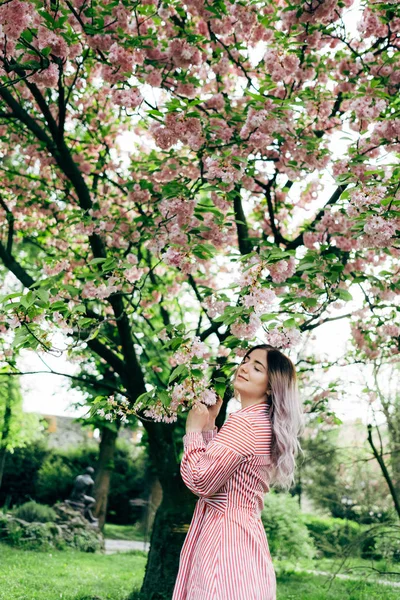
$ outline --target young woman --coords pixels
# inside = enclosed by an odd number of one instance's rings
[[[215,419],[221,407],[222,401],[209,408],[204,405],[192,408],[187,417],[181,472],[185,485],[199,497],[187,535],[181,551],[179,569],[172,600],[276,600],[276,579],[266,536],[260,517],[263,506],[264,495],[272,484],[288,490],[293,480],[296,455],[299,449],[298,439],[302,424],[302,411],[298,396],[295,370],[291,360],[278,350],[268,345],[258,345],[249,350],[236,370],[234,381],[235,396],[240,397],[242,408],[230,415],[219,431],[215,426]]]

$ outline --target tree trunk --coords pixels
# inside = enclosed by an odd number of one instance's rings
[[[178,458],[178,449],[182,450],[182,439],[184,424],[179,434],[179,426],[166,425],[145,420],[143,422],[148,438],[150,458],[157,471],[158,476],[162,489],[162,501],[156,513],[152,529],[149,554],[143,583],[139,595],[141,600],[170,600],[178,572],[180,552],[192,517],[197,498],[184,484],[180,474],[180,464]],[[225,421],[227,404],[226,398],[215,423],[220,428]],[[139,597],[134,592],[132,600]]]
[[[0,443],[0,488],[1,488],[4,471],[6,455],[7,444],[9,436],[11,419],[12,413],[12,388],[11,379],[9,378],[7,384],[8,392],[6,397],[2,431],[1,430]]]
[[[180,553],[193,513],[196,497],[182,484],[163,490],[163,499],[156,513],[151,535],[150,548],[144,579],[140,593],[140,598],[144,600],[171,600],[172,594],[178,571]]]
[[[114,468],[114,456],[118,431],[108,427],[104,427],[101,432],[101,438],[99,452],[99,457],[97,465],[94,489],[94,496],[96,500],[96,504],[94,514],[99,520],[99,525],[102,530],[105,524],[111,475]]]
[[[370,445],[374,455],[380,467],[387,484],[393,501],[394,507],[399,518],[400,518],[400,500],[397,494],[394,486],[393,481],[389,473],[383,458],[382,454],[377,449],[373,441],[372,436],[372,427],[369,423],[367,427],[368,431],[368,441]]]

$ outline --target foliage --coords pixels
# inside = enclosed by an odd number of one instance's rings
[[[295,499],[288,495],[280,494],[272,491],[267,494],[261,518],[266,532],[271,555],[278,559],[283,558],[290,558],[294,559],[302,557],[307,557],[312,558],[315,554],[315,550],[312,539],[308,533],[307,528],[303,522],[298,504]]]
[[[3,494],[0,493],[0,505],[8,498],[9,504],[18,505],[31,498],[45,504],[51,505],[58,501],[64,501],[71,492],[75,477],[83,472],[87,466],[96,466],[98,451],[96,446],[81,447],[62,450],[48,449],[42,444],[37,443],[17,450],[11,455],[5,470]],[[130,505],[130,500],[136,498],[146,498],[150,491],[149,486],[152,480],[152,473],[145,448],[135,449],[121,440],[117,444],[111,478],[107,517],[108,521],[118,523],[132,523],[141,517],[141,509],[136,509]]]
[[[60,550],[70,548],[86,552],[95,552],[101,550],[104,545],[101,533],[95,529],[77,512],[62,504],[57,504],[53,512],[55,517],[53,522],[26,521],[16,515],[6,514],[1,515],[0,530],[0,539],[11,545],[39,551],[47,551],[53,548]],[[36,509],[38,517],[43,517],[43,512]],[[32,511],[29,511],[28,516],[32,516]]]
[[[162,6],[127,0],[117,7],[114,2],[50,3],[11,0],[0,7],[3,45],[0,102],[4,228],[0,254],[4,265],[25,286],[1,297],[6,346],[56,351],[55,330],[67,334],[66,351],[82,364],[82,379],[100,389],[93,412],[124,421],[128,412],[171,423],[198,395],[211,402],[206,364],[220,368],[215,383],[221,394],[231,373],[237,348],[243,349],[257,334],[280,348],[295,347],[299,334],[339,316],[335,311],[352,301],[353,291],[363,287],[362,304],[352,313],[354,345],[363,356],[397,356],[399,328],[387,322],[396,319],[399,286],[396,274],[398,217],[397,112],[398,6],[366,0],[359,9],[360,25],[356,35],[348,26],[350,0],[314,4],[265,1],[255,3],[221,1],[202,7],[173,0]],[[106,384],[93,370],[94,358],[109,364],[115,378]],[[131,140],[125,156],[119,144],[124,135]],[[332,148],[339,139],[343,148],[337,157]]]
[[[397,520],[394,520],[393,522],[380,526],[371,527],[367,532],[366,539],[364,543],[362,556],[365,558],[371,558],[375,560],[386,560],[392,563],[400,563],[400,527]]]
[[[40,504],[34,501],[31,501],[17,507],[13,512],[14,516],[19,519],[23,520],[30,523],[37,522],[43,523],[52,522],[56,521],[56,513],[51,507],[46,505]]]
[[[211,371],[218,393],[223,393],[237,357],[256,337],[287,350],[294,348],[301,334],[335,318],[351,318],[355,355],[364,358],[399,359],[398,301],[399,153],[398,82],[400,14],[396,2],[360,2],[358,30],[348,26],[351,0],[310,1],[294,0],[227,1],[167,0],[161,4],[148,0],[52,2],[10,0],[0,6],[0,138],[3,222],[0,249],[4,270],[14,274],[20,285],[1,298],[2,360],[8,362],[10,347],[66,354],[81,366],[79,377],[99,393],[87,397],[94,414],[107,421],[137,414],[147,428],[165,493],[178,467],[170,430],[157,422],[173,423],[198,399],[211,404],[216,397],[208,388]],[[112,376],[107,382],[99,363],[108,365]],[[60,330],[65,335],[61,350],[57,341]]]
[[[44,441],[38,441],[25,447],[20,448],[16,448],[14,452],[8,456],[6,461],[2,488],[0,490],[0,505],[7,503],[9,505],[21,504],[33,498],[35,499],[38,474],[42,464],[49,451]]]
[[[343,550],[347,549],[351,555],[355,556],[360,555],[363,539],[361,526],[355,522],[343,519],[323,517],[312,515],[303,515],[304,522],[313,540],[316,547],[326,556],[331,556],[340,555]]]
[[[149,473],[147,465],[147,454],[145,450],[138,452],[127,444],[120,441],[117,445],[111,477],[108,504],[107,520],[116,523],[131,523],[141,516],[139,512],[131,507],[130,500],[140,497],[145,497],[148,492],[148,485]],[[38,474],[36,497],[42,502],[50,504],[68,497],[71,491],[75,477],[82,472],[89,465],[95,467],[98,451],[96,447],[70,449],[63,451],[51,451],[41,467]]]
[[[371,456],[365,442],[347,444],[342,438],[350,435],[345,424],[334,429],[315,424],[308,429],[308,434],[303,441],[304,455],[299,458],[298,464],[299,480],[301,480],[301,490],[297,489],[295,493],[303,493],[312,500],[316,507],[328,512],[334,517],[340,519],[348,519],[361,523],[368,523],[383,522],[391,516],[391,501],[386,485],[383,480],[377,464],[371,461]],[[363,427],[360,422],[357,436],[361,438],[359,427]]]
[[[38,440],[42,439],[45,428],[44,422],[38,414],[24,412],[22,407],[23,401],[20,389],[18,378],[5,375],[0,377],[0,433],[3,429],[7,401],[10,403],[11,417],[5,447],[8,452],[13,452],[15,448],[19,448]],[[0,434],[0,442],[2,436]]]
[[[98,453],[98,447],[84,447],[72,448],[59,450],[55,449],[50,449],[39,470],[38,475],[35,496],[39,501],[48,504],[53,504],[58,501],[68,498],[72,490],[74,479],[80,474],[89,466],[95,467]]]

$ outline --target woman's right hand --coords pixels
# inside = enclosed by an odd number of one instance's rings
[[[209,420],[207,426],[202,430],[205,431],[214,429],[215,425],[215,421],[219,413],[222,406],[223,401],[221,397],[217,395],[217,402],[213,405],[212,406],[208,406]]]

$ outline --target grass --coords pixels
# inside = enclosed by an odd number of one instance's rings
[[[79,553],[74,551],[37,552],[12,548],[0,543],[0,600],[124,600],[135,590],[139,590],[143,577],[147,554],[139,551],[109,555]],[[277,600],[397,600],[399,596],[399,588],[382,585],[369,580],[369,577],[355,571],[352,576],[360,576],[357,581],[343,580],[337,578],[330,584],[330,576],[308,574],[292,570],[293,564],[281,562],[276,564],[278,587]],[[332,571],[336,564],[332,559],[313,563],[305,561],[296,565],[296,569],[312,568],[317,570]],[[370,563],[354,559],[353,567],[362,566],[364,570]],[[400,570],[386,565],[387,570]],[[380,568],[385,568],[381,563]]]
[[[313,560],[301,559],[294,564],[293,561],[274,561],[276,572],[282,572],[295,573],[309,571],[309,570],[329,573],[333,575],[337,573],[348,577],[362,579],[371,582],[382,580],[390,582],[400,582],[400,564],[392,564],[384,560],[378,561],[367,560],[355,557],[348,557],[345,561],[343,557],[325,558]],[[394,572],[398,573],[395,575],[384,574]]]
[[[109,524],[107,523],[104,528],[104,534],[106,538],[116,540],[140,541],[144,541],[144,533],[140,528],[138,524],[132,525],[123,525]]]
[[[144,574],[144,570],[148,555],[139,551],[112,555],[88,554],[72,551],[38,552],[16,549],[0,543],[0,600],[125,600],[132,590],[140,588]]]
[[[335,579],[330,586],[330,579],[325,576],[319,576],[302,573],[283,573],[277,577],[277,600],[389,600],[398,600],[399,596],[399,588],[392,588],[388,586],[368,582],[363,579],[354,581]]]

